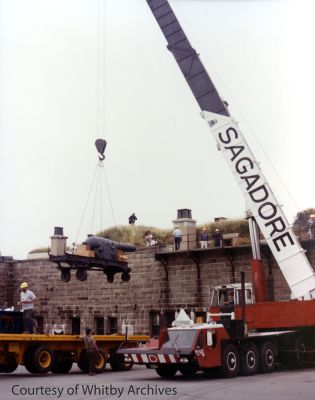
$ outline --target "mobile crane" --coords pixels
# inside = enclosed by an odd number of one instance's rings
[[[259,371],[272,372],[277,360],[284,362],[315,358],[315,273],[296,237],[236,122],[231,116],[226,104],[221,98],[203,65],[196,50],[192,47],[167,0],[146,0],[168,44],[167,48],[173,55],[201,110],[201,114],[208,124],[219,149],[222,153],[245,197],[253,252],[252,269],[252,278],[254,294],[242,276],[242,285],[228,285],[214,288],[207,323],[194,323],[182,310],[165,336],[161,336],[159,348],[155,350],[135,349],[123,349],[119,351],[127,361],[146,365],[150,368],[154,368],[161,377],[169,377],[175,375],[178,370],[186,376],[201,370],[208,374],[219,370],[224,377],[235,377],[241,372],[245,375],[252,375]],[[291,301],[279,302],[266,302],[264,277],[259,247],[258,228],[259,227],[291,291]]]

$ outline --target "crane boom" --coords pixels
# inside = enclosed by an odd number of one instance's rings
[[[197,53],[190,44],[187,38],[167,0],[146,0],[168,43],[167,47],[172,53],[202,111],[202,115],[208,124],[219,148],[223,154],[246,200],[246,205],[250,211],[251,215],[255,219],[273,254],[285,278],[294,298],[301,298],[308,299],[315,298],[315,273],[284,214],[246,141],[239,128],[236,121],[231,117],[223,101],[220,97],[213,83],[199,58]]]

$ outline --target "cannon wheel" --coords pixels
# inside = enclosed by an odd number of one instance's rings
[[[63,268],[62,270],[61,268],[61,280],[67,283],[70,281],[71,277],[71,273],[69,269],[67,269]]]
[[[125,282],[129,282],[130,280],[130,274],[127,272],[123,272],[121,276],[122,281]]]
[[[80,281],[85,281],[87,278],[87,270],[82,268],[78,268],[80,269],[77,269],[76,274],[76,278]]]

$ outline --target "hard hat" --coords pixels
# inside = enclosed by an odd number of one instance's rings
[[[20,286],[21,289],[26,288],[28,288],[28,283],[27,282],[23,282]]]
[[[215,232],[219,232],[219,229],[216,229]]]

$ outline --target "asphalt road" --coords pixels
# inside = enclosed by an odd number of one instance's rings
[[[77,400],[88,399],[99,399],[143,400],[147,399],[158,400],[189,400],[193,399],[208,400],[245,400],[249,399],[260,400],[302,400],[315,398],[315,368],[311,369],[280,371],[264,375],[260,374],[250,377],[239,377],[232,379],[216,379],[206,378],[201,374],[192,379],[188,379],[178,374],[172,379],[162,380],[155,372],[144,367],[138,366],[127,372],[113,372],[109,370],[100,375],[90,376],[82,374],[75,365],[69,374],[61,375],[48,374],[40,376],[30,374],[21,366],[13,374],[0,374],[0,400],[17,399],[44,399],[48,400],[57,399]]]

